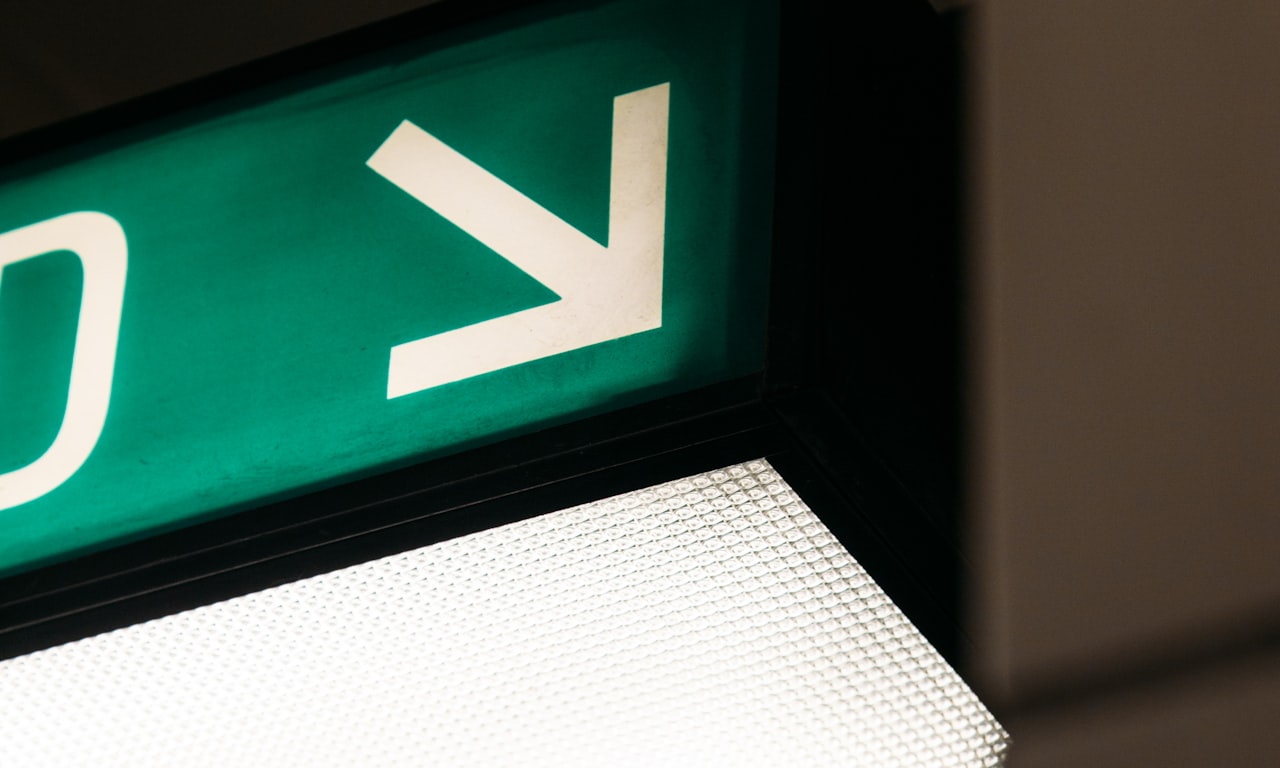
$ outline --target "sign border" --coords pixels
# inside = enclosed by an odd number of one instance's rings
[[[749,459],[766,458],[778,469],[951,664],[961,666],[964,650],[956,585],[961,567],[955,525],[959,498],[925,502],[886,452],[833,397],[829,362],[849,340],[812,306],[835,250],[826,237],[837,230],[847,236],[845,198],[824,202],[824,164],[837,141],[823,134],[830,89],[852,64],[831,61],[835,35],[823,3],[813,0],[782,5],[775,212],[768,352],[764,369],[755,375],[467,451],[0,579],[0,660],[188,608],[645,485]],[[444,2],[0,143],[0,164],[18,173],[38,170],[49,153],[231,95],[425,36],[473,35],[478,25],[491,29],[566,12],[577,4],[555,0]],[[870,401],[858,407],[897,413],[899,403]],[[884,71],[870,75],[905,88],[902,73]],[[895,327],[888,326],[886,344],[900,343]],[[958,389],[958,373],[940,389]],[[936,460],[922,450],[924,466]]]

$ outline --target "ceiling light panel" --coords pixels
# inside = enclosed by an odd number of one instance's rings
[[[0,663],[0,750],[6,766],[290,766],[412,765],[453,766],[1000,766],[1008,737],[983,705],[779,475],[762,460],[650,487],[221,602]]]

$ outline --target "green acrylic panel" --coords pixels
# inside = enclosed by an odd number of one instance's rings
[[[763,364],[771,180],[776,8],[765,2],[625,0],[538,8],[512,20],[467,27],[182,112],[0,172],[0,236],[74,212],[98,212],[117,222],[127,242],[127,269],[105,421],[83,463],[46,493],[0,510],[0,574],[18,570],[504,438],[758,371]],[[387,397],[390,350],[397,345],[558,302],[557,292],[371,168],[367,161],[406,119],[600,245],[610,244],[614,98],[667,84],[665,222],[662,238],[661,326],[394,397]],[[47,253],[11,262],[0,273],[0,485],[50,448],[69,403],[78,314],[93,313],[92,329],[109,327],[90,296],[99,284],[84,253],[55,242]],[[101,386],[103,376],[90,370],[85,388]]]

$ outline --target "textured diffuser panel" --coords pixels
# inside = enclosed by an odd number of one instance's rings
[[[1002,763],[1007,736],[973,694],[768,464],[755,462],[656,486],[315,577],[0,663],[0,753],[6,766],[332,765],[531,766],[995,766]]]

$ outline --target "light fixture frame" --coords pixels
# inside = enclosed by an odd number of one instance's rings
[[[847,268],[874,279],[879,262],[899,258],[902,246],[879,238],[852,244],[847,180],[831,178],[833,159],[851,151],[882,152],[883,146],[850,146],[829,130],[831,99],[849,78],[906,91],[913,81],[886,62],[845,59],[822,2],[780,3],[781,20],[774,230],[768,360],[762,370],[750,376],[303,495],[0,579],[0,660],[527,517],[738,462],[764,457],[776,468],[949,662],[963,671],[964,642],[959,619],[958,493],[932,493],[947,483],[915,482],[948,473],[935,444],[903,459],[864,427],[866,414],[900,414],[905,423],[919,421],[911,402],[877,397],[890,386],[870,387],[863,399],[845,397],[847,379],[832,375],[832,361],[852,359],[868,334],[887,346],[908,344],[912,336],[891,321],[870,331],[823,291],[830,272]],[[524,0],[452,0],[1,143],[0,166],[41,156],[188,108],[385,47],[435,35],[467,34],[479,23],[510,23],[563,9],[567,3]],[[951,309],[920,300],[906,310],[937,319],[940,345],[954,344]],[[937,210],[902,210],[902,225],[945,224],[955,213],[946,202]],[[892,10],[865,11],[869,35],[883,22],[901,36],[917,29]],[[922,189],[947,185],[952,168],[916,168]],[[931,395],[958,400],[959,372],[932,385]],[[871,367],[861,373],[869,381],[892,382],[899,372]],[[927,266],[951,258],[946,254],[923,254]],[[857,181],[873,187],[881,180],[873,177]]]

